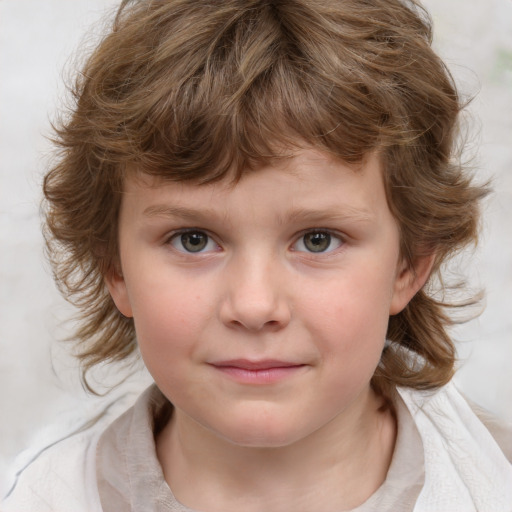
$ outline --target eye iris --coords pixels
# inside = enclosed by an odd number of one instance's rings
[[[198,252],[202,250],[206,247],[208,241],[208,237],[205,233],[197,232],[189,232],[181,235],[181,242],[183,246],[187,251],[192,252]]]
[[[331,236],[329,233],[315,232],[306,234],[303,239],[305,247],[312,252],[322,252],[329,248],[331,241]]]

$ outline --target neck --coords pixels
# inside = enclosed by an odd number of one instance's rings
[[[353,407],[305,438],[290,445],[274,448],[258,448],[235,445],[206,429],[177,409],[157,439],[157,454],[163,469],[164,476],[178,501],[195,510],[221,511],[242,510],[249,511],[267,509],[274,511],[304,510],[351,509],[361,504],[374,493],[383,482],[391,461],[396,434],[394,415],[389,409],[382,410],[383,401],[369,389],[367,394]]]

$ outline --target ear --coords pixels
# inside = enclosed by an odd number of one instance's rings
[[[104,278],[106,285],[113,300],[121,314],[129,318],[133,317],[133,314],[126,284],[119,265],[116,265],[117,268],[112,269]]]
[[[429,277],[435,260],[435,253],[418,257],[411,265],[403,258],[397,269],[397,274],[395,278],[394,288],[390,308],[389,315],[395,315],[401,312],[407,305],[414,296],[423,286]]]

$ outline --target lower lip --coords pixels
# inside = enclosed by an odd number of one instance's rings
[[[298,366],[281,367],[277,367],[262,369],[248,369],[230,366],[214,366],[214,368],[237,382],[247,384],[255,384],[262,385],[275,383],[290,378],[304,369],[306,365],[296,365]]]

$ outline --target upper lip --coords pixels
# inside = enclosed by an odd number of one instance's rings
[[[272,359],[258,360],[254,361],[245,359],[234,359],[228,360],[210,363],[214,366],[219,367],[231,367],[244,369],[249,370],[260,370],[276,368],[291,367],[298,366],[302,366],[302,363],[297,363],[286,361]]]

